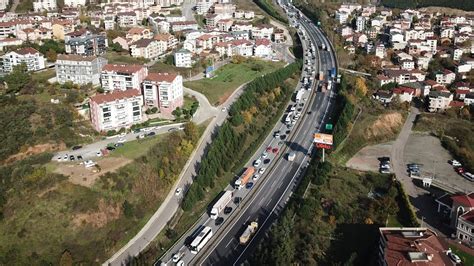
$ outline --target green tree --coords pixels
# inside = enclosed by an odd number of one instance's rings
[[[28,72],[28,70],[26,64],[22,63],[22,64],[14,66],[13,70],[10,74],[6,75],[4,79],[7,84],[8,88],[7,89],[7,93],[14,93],[18,92],[24,88],[29,84],[31,80],[31,76]]]
[[[65,250],[62,254],[61,258],[60,259],[59,265],[62,266],[72,266],[73,264],[73,259],[71,253],[67,250]]]

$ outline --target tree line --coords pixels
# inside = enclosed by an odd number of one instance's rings
[[[229,110],[229,117],[218,130],[207,152],[202,160],[194,182],[190,187],[185,196],[182,203],[183,210],[190,210],[196,203],[204,198],[207,189],[215,186],[215,177],[220,177],[226,172],[241,164],[239,159],[243,159],[259,143],[252,143],[253,145],[244,145],[252,138],[256,139],[255,142],[260,141],[261,137],[266,135],[265,130],[256,130],[257,125],[253,124],[258,122],[255,118],[259,112],[265,112],[269,117],[273,116],[270,112],[277,104],[282,105],[285,99],[290,99],[292,92],[292,88],[282,85],[284,81],[299,71],[302,63],[298,62],[289,65],[276,71],[255,79],[247,85],[244,91],[237,101],[233,103]],[[249,146],[250,149],[243,150],[245,146]],[[260,135],[255,138],[258,133]]]
[[[417,0],[413,1],[399,0],[382,0],[381,2],[383,6],[387,7],[404,9],[411,8],[418,8],[432,6],[436,6],[453,8],[460,9],[468,11],[474,11],[474,2],[470,0],[459,0],[455,1],[449,0]]]

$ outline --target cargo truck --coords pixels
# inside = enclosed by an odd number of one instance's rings
[[[336,68],[332,68],[330,72],[331,78],[335,78],[336,76]]]
[[[240,177],[235,182],[235,188],[239,189],[243,188],[253,175],[255,172],[255,168],[251,166],[252,167],[248,167]]]
[[[301,100],[304,93],[304,91],[305,90],[301,89],[297,91],[295,98],[296,102],[302,101]]]
[[[250,223],[242,234],[239,238],[240,244],[242,245],[246,245],[255,232],[257,231],[258,227],[258,223],[254,221]]]
[[[217,218],[219,214],[233,198],[233,191],[225,191],[225,192],[217,202],[215,203],[210,212],[210,218],[213,219],[217,219]]]
[[[321,71],[319,73],[319,80],[322,81],[324,80],[324,73],[325,72]]]

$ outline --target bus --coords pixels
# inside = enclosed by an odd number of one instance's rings
[[[205,226],[195,239],[193,241],[190,246],[191,253],[196,254],[205,246],[212,236],[213,234],[211,227],[207,226]]]

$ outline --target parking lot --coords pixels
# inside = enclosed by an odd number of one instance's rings
[[[447,150],[442,147],[439,139],[427,134],[415,133],[417,134],[411,134],[405,147],[404,154],[404,160],[406,164],[411,163],[417,163],[421,165],[421,176],[424,177],[434,177],[433,176],[441,182],[452,187],[464,188],[462,190],[474,191],[474,182],[469,181],[454,171],[453,166],[448,163],[448,160],[453,159]]]

